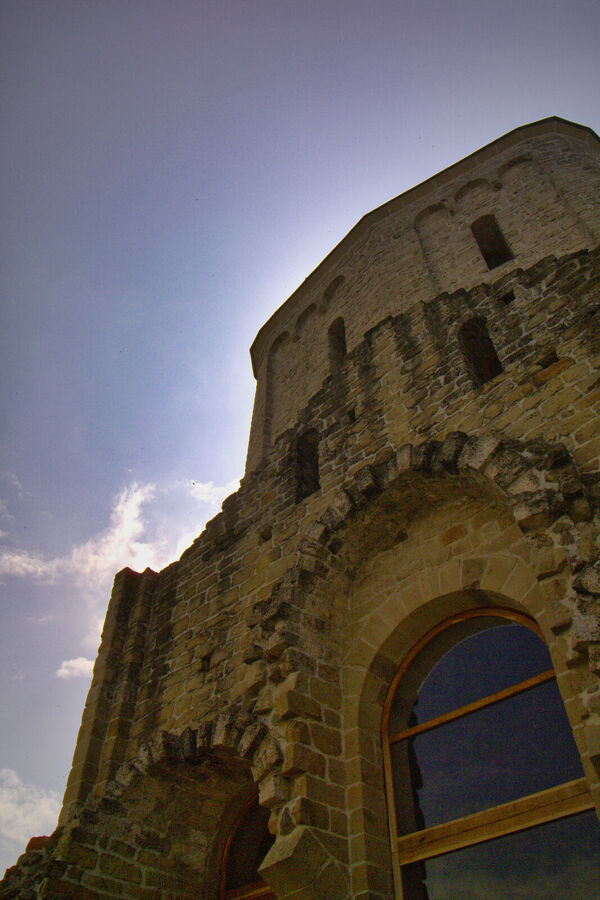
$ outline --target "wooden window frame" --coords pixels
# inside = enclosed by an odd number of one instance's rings
[[[273,893],[270,887],[263,882],[257,882],[246,887],[227,891],[222,896],[227,900],[258,900],[259,897],[263,900],[276,900],[276,896]]]
[[[397,832],[397,818],[391,752],[391,745],[420,733],[434,729],[448,722],[465,716],[554,679],[556,675],[552,668],[473,702],[454,709],[418,725],[405,728],[393,734],[389,735],[389,725],[392,708],[399,684],[422,649],[440,634],[455,625],[476,618],[495,618],[508,620],[529,628],[543,641],[543,636],[539,626],[525,614],[505,607],[481,607],[461,612],[447,618],[425,634],[412,648],[402,662],[391,683],[384,706],[381,731],[386,795],[395,893],[397,898],[403,897],[401,868],[404,866],[492,840],[526,829],[593,809],[594,804],[585,778],[581,778],[462,817],[401,836]]]

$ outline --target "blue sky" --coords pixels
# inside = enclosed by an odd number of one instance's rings
[[[381,0],[3,0],[0,10],[2,137],[1,352],[3,410],[0,455],[0,623],[3,639],[0,673],[3,730],[0,736],[0,868],[13,863],[30,835],[52,832],[66,780],[113,575],[124,566],[161,568],[182,552],[242,476],[254,389],[248,349],[259,327],[363,214],[520,124],[556,114],[600,130],[599,69],[600,7],[596,0],[553,0],[412,2]]]

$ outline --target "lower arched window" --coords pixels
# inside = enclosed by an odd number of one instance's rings
[[[220,886],[220,900],[276,900],[275,896],[258,873],[258,869],[274,840],[268,829],[269,811],[259,806],[258,797],[253,797],[249,803],[241,809],[228,838],[222,858]]]
[[[600,828],[546,646],[533,620],[513,610],[471,610],[455,615],[429,632],[405,658],[390,687],[383,716],[383,747],[396,896],[408,900],[514,900],[540,900],[600,898]]]

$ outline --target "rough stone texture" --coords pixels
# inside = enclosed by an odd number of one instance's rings
[[[383,698],[400,661],[427,630],[458,610],[498,604],[527,612],[539,622],[549,646],[590,789],[600,796],[600,613],[598,511],[600,496],[600,252],[598,245],[600,162],[598,139],[583,127],[548,119],[510,134],[365,217],[260,331],[252,350],[258,383],[246,474],[239,489],[180,559],[160,573],[123,570],[116,577],[57,832],[45,843],[34,843],[0,884],[0,898],[218,898],[220,858],[241,802],[257,791],[277,838],[261,872],[280,898],[387,898],[393,896],[380,737]],[[475,315],[484,319],[503,371],[479,387],[457,340],[460,327]],[[468,226],[483,214],[495,214],[514,258],[489,271]],[[317,430],[320,489],[298,502],[296,441],[311,428]],[[338,317],[344,318],[348,353],[329,372],[328,328]]]

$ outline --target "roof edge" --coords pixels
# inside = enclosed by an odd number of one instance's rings
[[[326,268],[341,246],[356,232],[361,229],[369,222],[384,218],[388,213],[389,207],[401,199],[425,190],[429,184],[439,179],[443,180],[451,171],[466,164],[476,156],[491,155],[500,143],[512,143],[515,137],[526,131],[535,134],[569,132],[583,133],[588,139],[600,143],[600,137],[590,127],[556,116],[550,116],[515,128],[469,154],[363,215],[317,265],[304,280],[274,312],[260,328],[250,348],[253,373],[257,379],[260,351],[264,336],[269,326],[282,308],[300,292],[308,280],[321,270]]]

